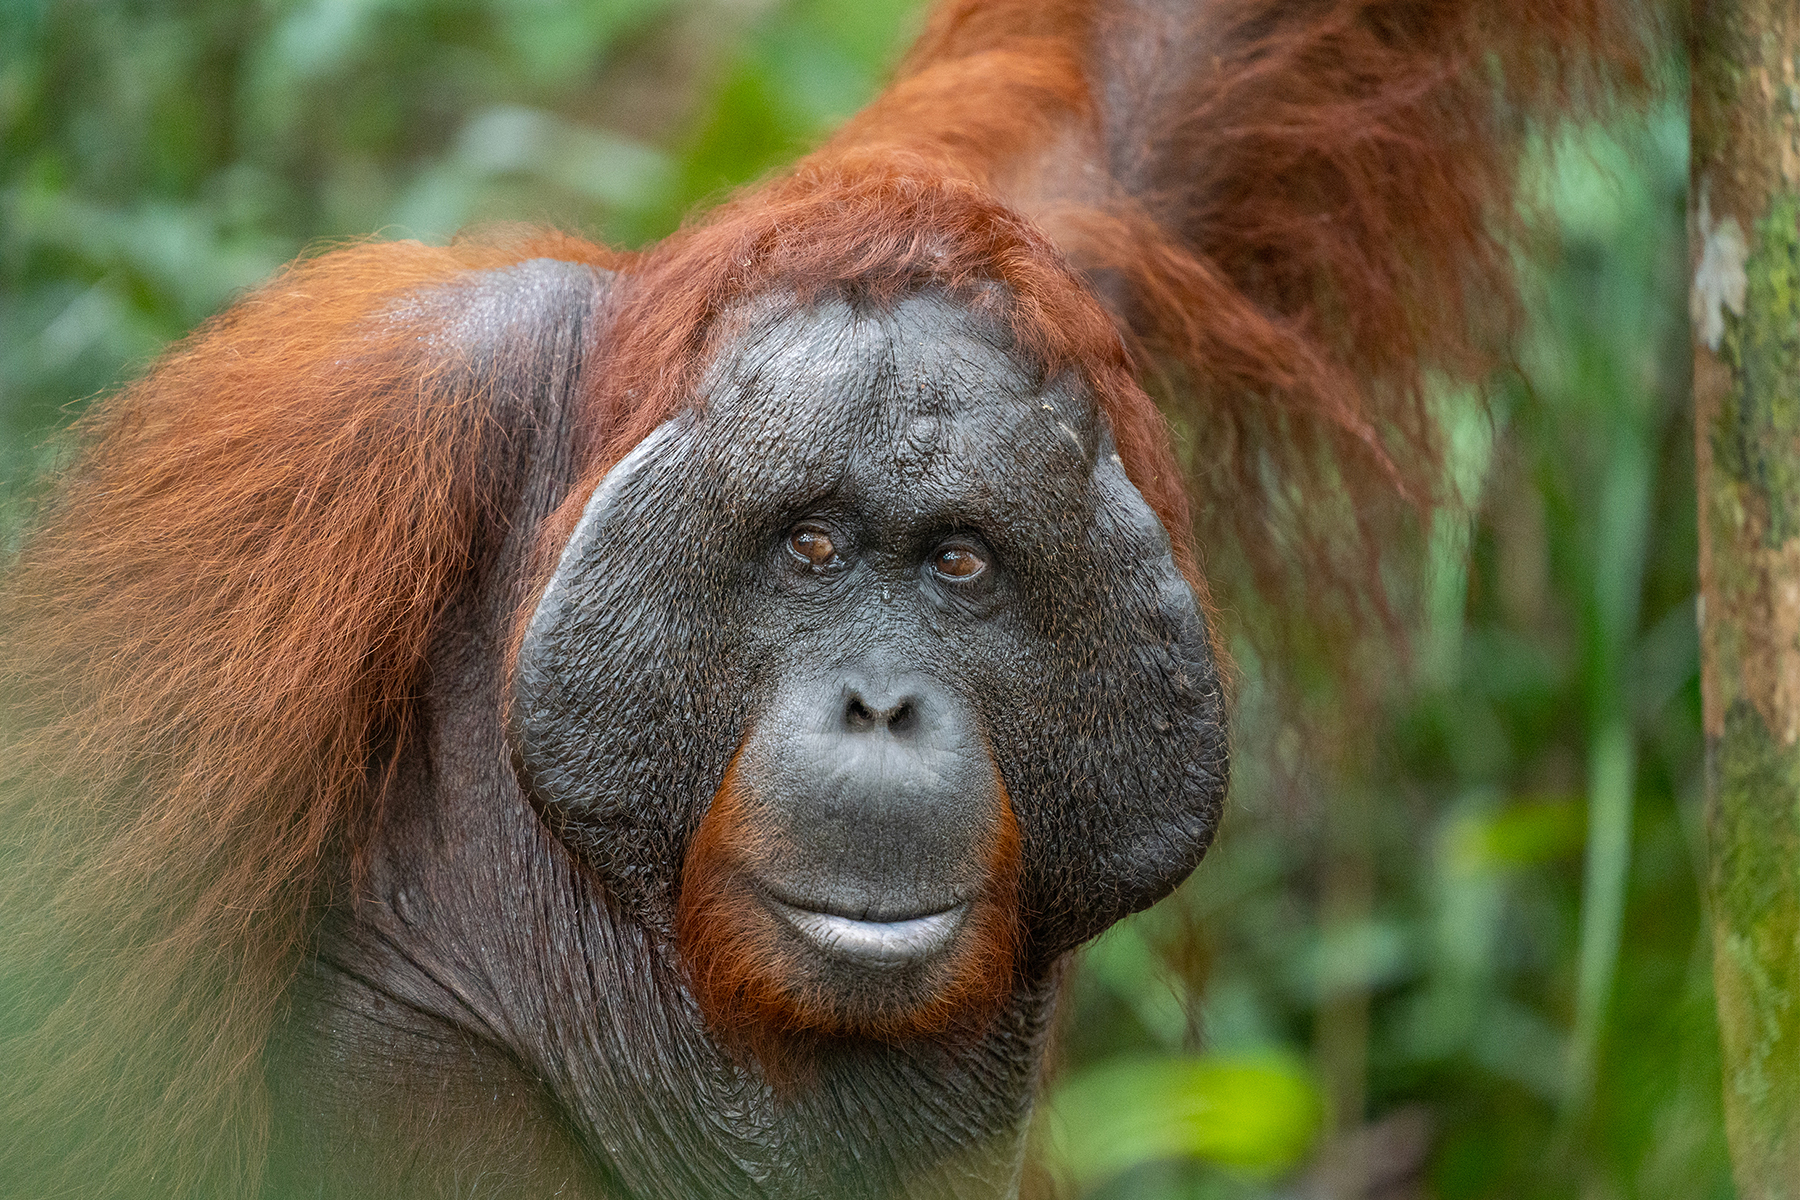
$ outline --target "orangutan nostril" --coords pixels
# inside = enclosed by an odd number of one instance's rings
[[[845,723],[848,728],[858,731],[873,729],[878,722],[877,714],[858,696],[853,696],[846,702]]]

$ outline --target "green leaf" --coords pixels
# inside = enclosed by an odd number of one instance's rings
[[[1276,1174],[1297,1164],[1310,1149],[1320,1124],[1322,1103],[1318,1087],[1301,1065],[1284,1055],[1265,1053],[1250,1055],[1111,1059],[1073,1077],[1057,1088],[1038,1122],[1048,1161],[1083,1189],[1142,1163],[1167,1158],[1194,1158],[1256,1174]]]

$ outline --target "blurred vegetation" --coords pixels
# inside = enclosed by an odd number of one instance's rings
[[[1381,668],[1387,684],[1355,698],[1300,684],[1305,669],[1267,670],[1251,645],[1239,646],[1234,800],[1221,844],[1175,899],[1109,932],[1086,952],[1061,1023],[1059,1061],[1037,1141],[1064,1192],[1099,1197],[1728,1197],[1707,947],[1698,898],[1702,851],[1694,602],[1695,541],[1684,277],[1685,115],[1672,108],[1616,130],[1549,131],[1533,159],[1560,255],[1536,269],[1531,333],[1483,409],[1464,395],[1446,396],[1458,450],[1453,470],[1473,516],[1437,518],[1414,655]],[[306,248],[372,234],[443,239],[473,222],[547,222],[630,245],[666,234],[695,203],[790,159],[867,99],[919,20],[910,0],[185,0],[8,0],[0,6],[0,476],[18,496],[54,461],[61,424],[233,297]]]

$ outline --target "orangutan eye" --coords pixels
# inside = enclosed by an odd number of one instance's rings
[[[842,563],[830,534],[816,525],[799,525],[790,533],[787,545],[791,554],[815,569],[829,569]]]
[[[945,580],[956,583],[968,583],[986,571],[987,561],[975,549],[967,545],[953,543],[939,548],[931,558],[930,565],[933,572]]]

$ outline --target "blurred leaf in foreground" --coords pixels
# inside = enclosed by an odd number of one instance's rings
[[[1112,1059],[1070,1078],[1055,1090],[1039,1121],[1047,1163],[1081,1191],[1139,1164],[1166,1158],[1195,1158],[1256,1174],[1275,1174],[1296,1165],[1310,1149],[1321,1122],[1322,1102],[1317,1086],[1305,1070],[1291,1058],[1273,1054]]]

